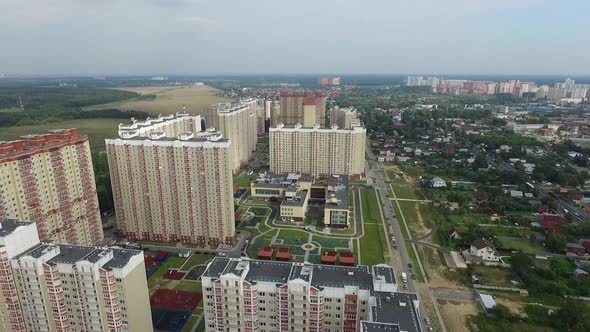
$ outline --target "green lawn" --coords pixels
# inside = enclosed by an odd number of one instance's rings
[[[364,227],[365,233],[360,242],[360,248],[362,264],[365,265],[373,265],[386,262],[389,256],[389,251],[382,224],[382,220],[380,212],[380,203],[377,197],[375,189],[361,189],[360,192]]]
[[[194,327],[197,322],[199,318],[198,316],[194,316],[193,314],[185,324],[181,332],[192,332]]]
[[[287,229],[281,229],[278,238],[298,239],[299,238],[303,242],[307,242],[308,236],[309,238],[309,233],[308,233],[304,231]]]
[[[179,257],[171,253],[169,258],[164,262],[148,280],[148,287],[151,289],[160,285],[163,279],[164,274],[171,268],[180,268],[184,264],[187,259]]]
[[[197,265],[203,265],[208,261],[214,258],[216,256],[210,255],[194,254],[189,257],[189,258],[184,264],[182,267],[183,272],[184,271],[188,271],[193,267]]]
[[[412,234],[412,237],[415,237],[417,234],[418,225],[419,221],[416,209],[416,202],[406,201],[398,201],[401,209],[405,218],[405,221]]]
[[[500,241],[501,245],[499,247],[503,249],[510,250],[517,250],[527,254],[542,254],[547,253],[544,247],[536,243],[531,242],[527,239],[523,238],[522,240],[510,239],[498,237]]]
[[[406,229],[404,220],[401,216],[401,212],[396,203],[393,204],[393,205],[397,219],[400,224],[400,228],[403,235],[404,239],[410,239],[410,235],[408,233]]]
[[[497,267],[487,266],[481,266],[475,265],[472,266],[473,272],[480,280],[480,284],[485,285],[495,286],[502,287],[519,287],[519,285],[515,285],[510,281],[515,279],[518,280],[518,278],[513,275],[510,269]]]
[[[391,184],[395,193],[396,198],[405,199],[424,199],[424,196],[411,185],[409,184],[402,184],[404,185],[396,184]]]
[[[234,177],[233,182],[239,186],[240,187],[246,188],[250,188],[250,184],[252,180],[250,177]]]
[[[201,282],[195,281],[181,281],[173,288],[176,290],[188,291],[201,293],[202,291],[202,287]]]
[[[361,202],[362,208],[363,222],[371,224],[372,223],[381,223],[381,216],[379,210],[380,208],[375,189],[360,189]]]
[[[382,241],[379,239],[380,237],[379,227],[382,225],[365,224],[364,227],[365,232],[364,236],[360,240],[360,248],[362,264],[365,265],[373,265],[383,263],[385,262],[384,255],[385,251],[388,250],[387,248],[382,246]]]
[[[426,281],[425,280],[420,268],[419,267],[417,258],[415,253],[410,243],[406,243],[406,247],[409,256],[412,261],[413,265],[413,270],[416,275],[417,281],[422,283]]]

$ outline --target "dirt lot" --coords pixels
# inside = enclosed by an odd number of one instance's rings
[[[164,114],[172,114],[182,110],[184,104],[188,112],[201,114],[211,104],[230,101],[229,99],[220,96],[218,90],[208,86],[164,86],[162,87],[130,87],[120,88],[120,90],[132,91],[144,95],[155,95],[155,99],[149,99],[143,100],[136,98],[131,100],[92,106],[85,109],[89,110],[115,108],[123,110],[129,110],[144,111],[153,115]]]
[[[447,331],[460,332],[469,332],[469,330],[466,326],[465,319],[470,315],[474,315],[478,313],[478,309],[475,303],[454,301],[438,300],[439,308],[445,324]]]

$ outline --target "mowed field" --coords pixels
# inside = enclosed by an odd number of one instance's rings
[[[14,140],[23,135],[30,134],[43,134],[50,130],[57,129],[77,128],[81,134],[89,136],[91,148],[96,151],[105,150],[104,138],[116,137],[119,123],[124,122],[124,119],[80,119],[78,120],[67,120],[58,122],[36,125],[20,126],[1,128],[0,133],[0,141]]]
[[[154,99],[136,98],[124,101],[91,106],[84,108],[87,110],[97,110],[101,109],[114,108],[126,111],[143,111],[155,116],[159,114],[173,114],[182,110],[184,104],[188,113],[200,113],[205,110],[211,104],[222,102],[227,102],[232,100],[220,96],[219,90],[208,86],[163,86],[159,87],[130,87],[116,88],[119,90],[130,91],[138,93],[142,95],[155,95]]]

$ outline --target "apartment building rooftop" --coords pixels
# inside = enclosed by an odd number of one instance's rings
[[[347,209],[349,204],[348,179],[348,175],[331,175],[327,180],[327,185],[326,200],[325,207],[332,209]]]
[[[231,273],[237,275],[241,275],[244,270],[248,268],[246,279],[251,282],[261,281],[281,283],[286,283],[287,281],[299,278],[307,281],[311,280],[311,284],[317,287],[333,287],[356,286],[362,289],[372,289],[372,278],[368,266],[362,266],[352,267],[321,265],[304,263],[296,263],[260,260],[232,259],[216,257],[210,264],[203,275],[209,277],[216,279],[225,274]]]
[[[309,192],[308,190],[298,190],[295,188],[291,187],[286,191],[288,192],[283,199],[281,203],[282,206],[301,206],[305,205],[307,196],[308,196]]]
[[[376,322],[394,324],[399,325],[400,330],[410,332],[417,332],[421,331],[418,310],[415,303],[418,301],[417,295],[412,293],[401,293],[375,292],[374,294],[376,302],[375,305],[371,307],[372,321]]]
[[[4,218],[0,224],[0,237],[4,237],[13,233],[17,228],[30,225],[33,222],[23,221],[22,221],[18,219],[8,218]]]
[[[362,321],[361,324],[361,332],[399,332],[401,331],[399,325],[385,323],[373,322]]]
[[[313,177],[306,175],[298,173],[285,173],[281,174],[269,173],[260,173],[257,179],[252,182],[253,186],[257,187],[269,187],[284,188],[296,183],[299,181],[304,181],[309,182],[313,181]]]
[[[192,131],[197,132],[201,130],[201,115],[193,115],[183,112],[177,112],[179,113],[164,116],[160,115],[156,118],[149,117],[144,120],[136,120],[132,119],[130,123],[120,123],[118,129],[118,136],[122,139],[130,139],[136,137],[146,137],[153,133],[163,132],[167,129],[174,131],[175,136],[182,133],[176,132],[178,128],[182,128],[181,124],[190,125]]]
[[[131,257],[142,254],[142,251],[136,250],[113,248],[103,247],[81,246],[63,244],[43,243],[39,243],[15,258],[20,258],[25,256],[29,256],[37,259],[49,253],[53,253],[52,257],[45,261],[48,265],[65,264],[75,264],[81,261],[87,261],[91,263],[96,263],[108,256],[109,259],[101,266],[108,270],[115,268],[122,268],[127,265]]]
[[[278,123],[276,127],[272,127],[268,130],[273,131],[304,131],[311,132],[309,131],[324,132],[334,132],[338,131],[343,132],[366,132],[366,128],[362,124],[362,122],[358,121],[353,121],[350,128],[341,128],[337,125],[333,125],[329,128],[324,128],[317,124],[311,127],[306,127],[299,123],[292,125],[286,125],[282,123]]]
[[[395,283],[396,281],[394,271],[390,266],[382,265],[376,265],[374,266],[373,267],[373,274],[377,277],[381,278],[387,283]]]
[[[67,145],[81,143],[88,140],[87,136],[79,135],[77,129],[58,129],[48,131],[48,133],[44,134],[25,135],[18,138],[18,140],[8,141],[0,141],[0,162],[14,160],[20,157],[24,157],[38,153],[46,152],[53,148],[58,148]]]
[[[124,124],[124,123],[119,124],[119,131],[131,131],[136,130],[142,128],[150,127],[168,121],[176,119],[190,117],[191,115],[185,112],[176,112],[178,113],[167,115],[160,115],[156,118],[149,117],[144,120],[133,120],[129,123]]]
[[[152,133],[147,137],[136,136],[125,139],[126,140],[144,141],[147,140],[165,142],[183,141],[188,142],[228,142],[229,140],[224,138],[220,135],[214,135],[202,137],[191,133],[185,133],[181,134],[176,137],[171,137],[165,136],[165,134],[161,132],[155,132],[157,133]]]
[[[209,107],[214,109],[218,112],[216,113],[223,115],[223,113],[230,113],[235,112],[242,111],[248,107],[250,103],[255,101],[255,99],[249,98],[246,99],[241,99],[241,100],[237,102],[219,103],[210,105]]]

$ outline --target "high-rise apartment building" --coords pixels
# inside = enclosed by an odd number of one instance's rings
[[[12,332],[29,331],[82,331],[137,332],[152,331],[151,316],[143,253],[142,251],[115,248],[66,245],[39,242],[39,237],[35,223],[21,221],[14,219],[5,219],[0,222],[0,331]]]
[[[259,105],[256,110],[257,124],[257,135],[262,137],[265,133],[266,129],[266,123],[265,110],[263,106]]]
[[[289,127],[281,125],[270,129],[269,139],[270,171],[274,173],[302,173],[315,176],[320,175],[342,174],[354,177],[360,177],[364,172],[364,166],[366,135],[366,129],[358,122],[349,129],[341,129],[336,126],[329,128],[321,128],[317,126],[307,128],[300,125]]]
[[[170,242],[181,242],[189,244],[208,245],[230,244],[234,242],[235,232],[233,206],[232,151],[230,141],[222,138],[221,134],[209,131],[201,133],[201,117],[184,114],[179,114],[143,121],[137,121],[129,125],[119,125],[119,138],[106,140],[107,151],[118,226],[123,235],[131,239]]]
[[[205,331],[256,331],[265,332],[276,331],[313,332],[396,331],[417,332],[422,331],[418,297],[415,293],[397,293],[397,285],[393,268],[382,264],[371,267],[363,266],[350,267],[301,263],[222,258],[216,257],[208,266],[202,277]]]
[[[100,243],[103,239],[103,235],[88,137],[79,135],[76,129],[51,130],[48,134],[21,136],[18,141],[0,142],[0,218],[12,217],[37,222],[40,239],[86,245]]]
[[[271,126],[277,126],[281,123],[288,126],[293,125],[300,124],[306,127],[310,127],[316,125],[323,127],[325,126],[326,110],[326,96],[319,92],[307,92],[303,93],[297,92],[285,92],[280,94],[280,108],[273,118],[271,117]]]
[[[341,77],[320,77],[318,80],[318,84],[321,85],[326,85],[339,86],[341,83]]]
[[[349,129],[359,124],[359,121],[356,109],[352,108],[340,108],[337,106],[329,110],[330,116],[330,123],[332,126],[336,125],[340,128],[345,129]]]
[[[232,170],[236,171],[251,158],[256,146],[258,131],[258,122],[256,110],[257,110],[257,101],[254,99],[245,99],[235,103],[225,103],[210,105],[205,120],[207,127],[215,127],[222,133],[224,137],[232,142],[231,150],[232,148],[233,161]]]

